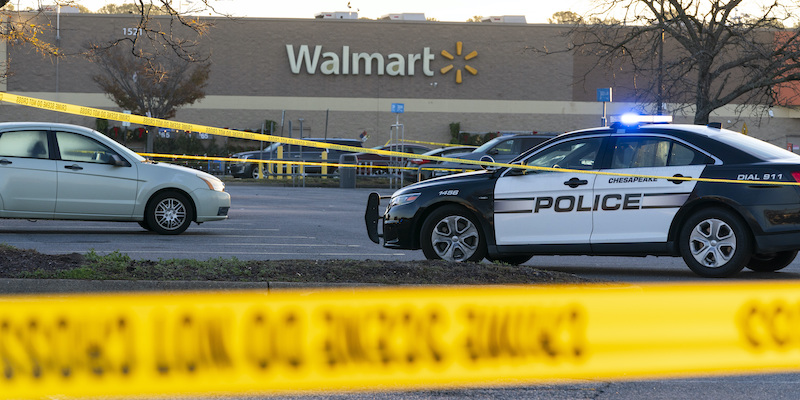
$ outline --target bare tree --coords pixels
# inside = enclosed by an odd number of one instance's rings
[[[131,3],[121,4],[123,5],[111,4],[107,4],[96,11],[99,14],[140,14],[141,12],[139,4]],[[150,4],[152,5],[145,5],[150,15],[166,15],[167,13],[162,10],[158,6]]]
[[[176,9],[173,0],[133,0],[133,9],[129,5],[113,7],[106,7],[100,11],[125,12],[138,15],[139,20],[137,28],[138,35],[130,36],[105,44],[96,44],[96,46],[110,48],[122,42],[129,42],[131,52],[135,57],[152,58],[164,53],[163,49],[174,53],[186,61],[206,61],[209,55],[203,52],[199,44],[200,38],[207,33],[209,29],[213,27],[213,23],[197,15],[201,13],[212,15],[231,17],[216,11],[212,4],[215,0],[196,0],[189,9]],[[171,18],[153,18],[157,16],[168,16]]]
[[[122,44],[109,48],[96,48],[91,49],[92,59],[100,68],[101,72],[91,77],[118,106],[139,115],[145,115],[155,118],[168,119],[174,117],[178,108],[191,104],[205,97],[204,89],[209,78],[210,64],[191,62],[180,58],[175,55],[161,56],[151,59],[135,57]],[[156,128],[152,128],[148,132],[146,151],[152,152]]]
[[[780,30],[789,18],[800,11],[797,1],[779,5],[778,0],[759,7],[747,1],[748,11],[758,13],[741,16],[739,9],[745,1],[736,0],[603,0],[584,21],[613,21],[602,25],[586,23],[570,31],[574,41],[570,51],[597,58],[598,62],[584,77],[600,73],[613,77],[632,77],[633,87],[629,88],[636,101],[657,105],[659,112],[664,102],[693,104],[694,123],[708,124],[711,112],[729,104],[774,105],[795,97],[799,93],[789,93],[800,78],[800,30]]]
[[[137,57],[152,58],[171,52],[188,61],[206,61],[209,55],[199,44],[202,37],[213,27],[213,23],[199,15],[209,15],[227,17],[231,16],[219,12],[213,7],[214,0],[195,0],[189,8],[175,8],[173,0],[133,0],[133,4],[126,4],[122,6],[108,5],[98,11],[108,13],[121,12],[138,16],[137,34],[106,43],[97,43],[97,47],[111,48],[122,42],[129,42],[131,54]],[[0,39],[11,45],[26,45],[47,56],[64,57],[63,53],[55,42],[43,39],[44,33],[55,29],[56,23],[53,15],[45,12],[47,8],[44,4],[52,4],[52,1],[38,0],[38,7],[34,9],[15,10],[8,0],[0,0],[0,17],[5,21],[0,31]],[[78,7],[83,13],[89,11],[75,0],[63,0],[56,2],[62,6]]]
[[[42,39],[42,34],[48,29],[37,24],[35,15],[28,15],[20,17],[19,12],[15,10],[13,5],[6,0],[0,0],[0,21],[3,21],[3,25],[0,29],[0,40],[7,42],[10,45],[28,45],[37,51],[44,54],[57,55],[59,51],[54,44]],[[16,18],[10,18],[13,14]]]

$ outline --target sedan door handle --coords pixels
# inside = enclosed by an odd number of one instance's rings
[[[68,165],[63,168],[74,170],[80,170],[84,169],[80,166],[76,164],[72,164],[74,165]]]
[[[6,159],[2,159],[1,161],[0,159],[0,164],[5,165],[12,164],[12,162]]]
[[[579,186],[588,184],[588,180],[582,180],[577,178],[573,178],[563,183],[566,185],[572,188],[576,188]]]

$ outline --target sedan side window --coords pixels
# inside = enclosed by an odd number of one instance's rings
[[[49,159],[47,135],[47,131],[12,131],[0,133],[0,156],[32,158]]]
[[[514,149],[516,141],[516,139],[509,139],[497,145],[489,154],[495,155],[512,154],[514,153]]]
[[[414,154],[422,154],[428,151],[427,149],[423,148],[415,148],[417,147],[413,148],[411,153]]]
[[[106,146],[90,138],[78,134],[67,132],[57,132],[56,136],[60,152],[61,159],[67,161],[85,162],[107,164],[112,162],[112,155],[116,153]]]
[[[598,137],[569,141],[556,144],[536,153],[526,161],[527,165],[532,166],[554,168],[560,168],[582,170],[590,170],[595,168],[595,163],[603,138]]]

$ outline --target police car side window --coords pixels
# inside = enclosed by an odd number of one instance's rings
[[[679,143],[673,143],[668,164],[670,166],[695,165],[713,164],[714,160],[706,155]]]
[[[661,167],[666,166],[671,143],[668,139],[656,138],[628,137],[618,138],[613,151],[611,168],[628,168]]]
[[[617,139],[612,155],[611,168],[642,168],[672,166],[693,165],[713,163],[710,158],[682,144],[666,138],[642,137],[622,137]]]
[[[561,143],[552,146],[537,153],[527,160],[526,164],[530,166],[586,170],[594,169],[597,157],[603,138],[588,138],[586,139],[574,140]]]

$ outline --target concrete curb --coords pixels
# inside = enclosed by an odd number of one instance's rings
[[[375,286],[356,283],[328,283],[306,282],[238,282],[216,281],[161,281],[95,280],[43,279],[0,279],[0,294],[36,294],[59,293],[91,293],[124,292],[193,291],[199,290],[208,291],[243,290],[248,289],[261,290],[336,287]]]

